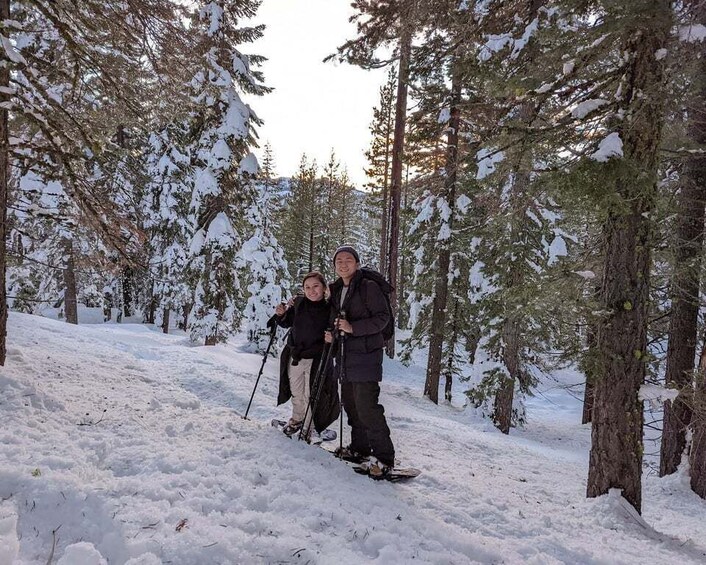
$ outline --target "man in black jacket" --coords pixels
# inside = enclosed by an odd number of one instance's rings
[[[381,332],[387,325],[390,315],[386,299],[377,283],[364,277],[360,270],[359,254],[352,246],[345,245],[338,248],[334,254],[335,269],[340,278],[330,285],[333,326],[339,331],[339,353],[336,370],[342,383],[342,400],[351,428],[351,444],[345,447],[341,457],[351,460],[362,460],[370,456],[368,464],[371,478],[382,478],[394,466],[395,454],[384,412],[383,406],[378,402],[382,377],[382,367],[384,340]],[[328,334],[327,341],[332,338]]]

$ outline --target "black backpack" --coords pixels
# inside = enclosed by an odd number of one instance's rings
[[[390,296],[394,288],[385,278],[382,274],[375,270],[364,267],[360,268],[363,278],[377,283],[385,298],[389,314],[389,319],[387,324],[381,331],[383,338],[386,342],[393,339],[395,331],[395,322],[393,312],[391,305]],[[367,308],[367,285],[361,285],[361,296]]]

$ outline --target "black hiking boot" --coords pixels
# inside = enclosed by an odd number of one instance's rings
[[[338,448],[334,451],[334,455],[339,458],[349,462],[356,463],[362,463],[368,461],[369,455],[358,452],[352,449],[351,446],[344,446],[342,449]]]

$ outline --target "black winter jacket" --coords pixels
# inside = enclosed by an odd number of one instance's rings
[[[360,270],[352,278],[343,304],[339,304],[344,281],[340,278],[330,285],[331,323],[343,311],[353,330],[353,334],[346,334],[343,345],[345,358],[343,380],[353,382],[374,382],[382,380],[382,367],[384,340],[381,332],[387,324],[390,316],[386,299],[377,283],[364,278]]]
[[[277,318],[277,324],[284,328],[291,328],[287,342],[290,348],[290,353],[293,359],[309,359],[318,358],[323,350],[324,342],[324,333],[328,325],[330,309],[328,303],[324,300],[313,302],[305,297],[297,297],[292,307],[289,308],[281,318]]]

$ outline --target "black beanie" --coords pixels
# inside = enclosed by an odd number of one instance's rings
[[[338,247],[334,253],[333,258],[334,264],[337,254],[341,252],[346,252],[351,254],[355,259],[357,263],[360,263],[360,258],[358,252],[350,245],[343,245]]]

